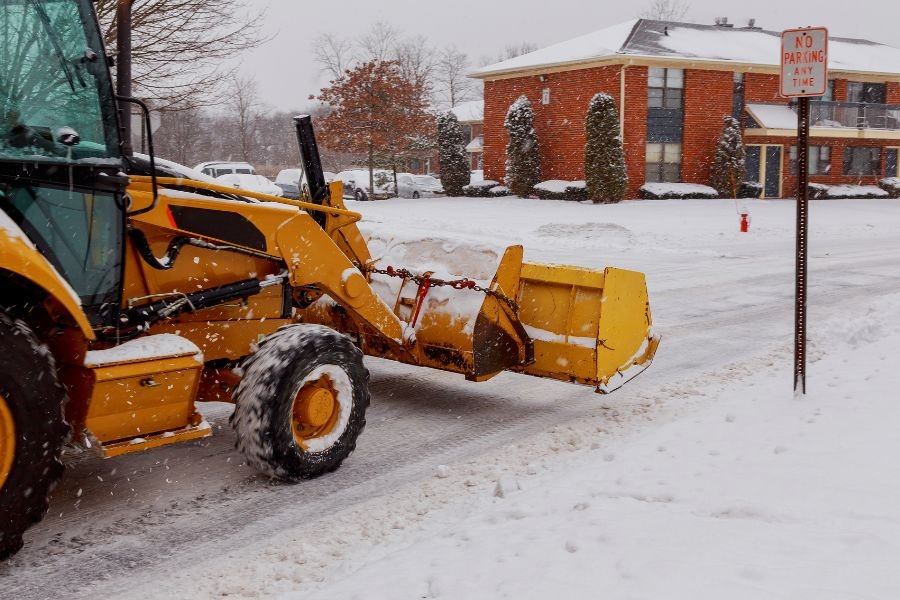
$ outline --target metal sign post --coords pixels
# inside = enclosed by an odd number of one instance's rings
[[[794,394],[806,394],[807,271],[809,214],[808,175],[808,156],[810,121],[810,97],[824,95],[827,88],[827,57],[828,31],[824,28],[787,30],[782,33],[780,90],[783,97],[798,97],[798,177],[796,255]]]
[[[807,295],[808,219],[808,171],[809,97],[799,97],[798,126],[798,194],[796,216],[797,231],[796,238],[796,276],[795,299],[795,341],[794,364],[794,392],[806,395],[806,335]]]

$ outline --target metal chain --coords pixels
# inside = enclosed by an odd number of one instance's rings
[[[361,270],[365,273],[372,273],[395,277],[415,282],[420,288],[426,284],[430,287],[439,287],[448,286],[458,290],[468,289],[477,292],[481,292],[506,304],[516,313],[520,310],[517,302],[504,294],[495,290],[479,286],[476,281],[466,278],[455,280],[445,280],[424,275],[418,275],[404,268],[396,269],[389,265],[386,269],[379,269],[369,266],[362,266]]]

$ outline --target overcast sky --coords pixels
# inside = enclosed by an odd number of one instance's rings
[[[482,57],[494,57],[508,44],[525,41],[545,46],[590,32],[637,16],[650,0],[603,0],[591,2],[584,0],[454,0],[447,2],[427,2],[419,0],[248,0],[249,6],[267,7],[265,32],[274,37],[270,42],[246,55],[242,63],[242,71],[256,76],[264,102],[276,108],[293,110],[309,105],[307,98],[327,82],[311,55],[311,40],[321,32],[335,32],[351,38],[364,35],[372,23],[382,20],[409,34],[423,34],[436,46],[452,44],[469,54],[476,65]],[[772,30],[803,26],[827,26],[835,36],[864,38],[900,47],[900,1],[892,0],[691,0],[687,21],[712,24],[715,16],[728,16],[730,21],[739,25],[754,17],[758,26]]]

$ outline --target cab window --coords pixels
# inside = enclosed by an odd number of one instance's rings
[[[0,52],[4,58],[0,62],[0,159],[58,160],[118,158],[120,154],[117,139],[115,110],[108,73],[99,39],[89,39],[97,35],[89,8],[74,0],[0,0]],[[61,143],[62,136],[72,131],[78,134],[81,143],[67,146]]]

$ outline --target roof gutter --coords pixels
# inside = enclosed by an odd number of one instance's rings
[[[557,73],[618,64],[629,66],[655,66],[662,65],[703,70],[718,70],[776,74],[780,73],[780,66],[724,60],[667,56],[639,55],[619,53],[614,55],[539,65],[531,67],[510,69],[488,72],[476,72],[466,75],[471,78],[487,81],[517,78],[545,74]],[[848,78],[858,81],[881,82],[885,81],[900,82],[900,73],[890,73],[829,69],[829,77]]]

